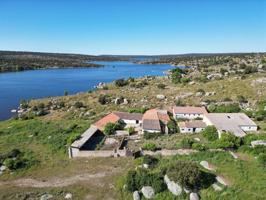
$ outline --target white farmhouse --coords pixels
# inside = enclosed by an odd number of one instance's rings
[[[247,134],[245,132],[257,131],[257,126],[246,114],[242,113],[211,113],[204,115],[203,120],[207,125],[212,125],[216,127],[218,131],[220,137],[223,132],[230,132],[234,134],[235,136],[239,137],[243,137]]]
[[[180,132],[183,133],[198,133],[202,131],[206,126],[206,125],[203,121],[199,120],[194,120],[196,121],[191,121],[179,122],[178,125],[180,129]]]
[[[204,114],[206,114],[208,113],[205,107],[196,107],[188,106],[184,107],[180,106],[177,106],[173,107],[173,115],[175,119],[190,119],[203,118]]]

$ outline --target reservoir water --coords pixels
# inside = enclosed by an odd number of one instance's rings
[[[27,100],[53,96],[59,96],[64,95],[64,91],[68,91],[69,94],[74,94],[80,92],[85,92],[91,90],[100,82],[105,82],[103,83],[111,82],[117,79],[133,77],[135,78],[148,75],[156,76],[163,75],[163,72],[172,68],[172,66],[166,64],[164,65],[152,65],[138,64],[122,61],[124,62],[95,62],[93,63],[103,64],[105,67],[95,68],[77,68],[55,69],[32,70],[20,72],[0,73],[0,120],[4,120],[9,119],[12,115],[11,110],[18,107],[20,100],[25,99]]]

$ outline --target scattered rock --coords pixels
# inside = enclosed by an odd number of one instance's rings
[[[200,138],[194,138],[194,140],[200,142]]]
[[[202,97],[204,94],[201,92],[196,92],[195,96],[198,97]]]
[[[138,191],[134,191],[133,194],[133,200],[140,200],[140,196]]]
[[[195,83],[196,82],[193,81],[189,82],[189,85],[194,85]]]
[[[8,168],[5,166],[3,164],[0,168],[0,172],[1,170],[2,172],[6,170]]]
[[[148,199],[150,199],[154,197],[155,193],[154,189],[150,186],[146,186],[142,187],[141,191],[144,197]]]
[[[149,165],[147,164],[143,164],[143,167],[147,169],[149,168]]]
[[[45,194],[41,196],[40,200],[49,200],[53,198],[53,195],[49,194]]]
[[[264,146],[266,146],[266,140],[255,140],[257,141],[252,141],[251,144],[252,147],[259,146],[259,145]]]
[[[216,178],[217,182],[218,182],[223,185],[226,186],[228,186],[228,184],[225,179],[220,176],[217,176]]]
[[[238,157],[234,152],[230,151],[229,151],[231,155],[232,155],[234,159],[238,159]]]
[[[155,97],[160,100],[164,100],[166,97],[164,95],[160,95],[160,94]]]
[[[182,191],[182,187],[178,185],[178,184],[173,181],[172,182],[166,174],[164,177],[164,180],[167,186],[169,191],[173,194],[177,196],[181,195]]]
[[[65,196],[65,199],[72,199],[73,195],[71,193],[67,193]]]
[[[129,101],[126,99],[124,99],[123,102],[123,104],[127,105],[128,103],[129,105]]]
[[[189,198],[191,200],[199,200],[199,197],[197,193],[190,193]]]
[[[212,184],[213,189],[216,191],[222,191],[222,187],[220,187],[217,183],[213,183],[215,184]]]
[[[195,93],[190,92],[181,94],[180,95],[175,97],[176,100],[189,97],[193,95]]]
[[[114,101],[115,104],[118,105],[122,103],[123,103],[124,99],[119,97],[120,98],[116,98]]]
[[[186,194],[190,193],[190,190],[189,190],[185,188],[183,188]]]
[[[16,109],[12,109],[11,112],[12,113],[16,113],[18,111]]]
[[[214,171],[214,168],[210,166],[210,164],[206,161],[201,161],[200,164],[201,166],[208,170],[213,171]]]

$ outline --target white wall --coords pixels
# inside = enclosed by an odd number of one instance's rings
[[[251,131],[257,131],[257,126],[240,126],[240,128],[244,131],[248,131],[246,132]]]
[[[175,119],[190,119],[203,118],[203,114],[188,114],[174,113],[173,115]]]
[[[127,120],[123,119],[123,121],[125,124],[129,124],[130,125],[131,124],[136,125],[137,124],[137,120]],[[143,121],[138,121],[138,124],[141,124],[142,122]]]
[[[182,133],[197,133],[201,132],[204,128],[196,128],[194,132],[193,132],[193,128],[180,128],[180,132]]]

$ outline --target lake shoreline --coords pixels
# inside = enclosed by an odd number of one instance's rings
[[[146,76],[162,76],[166,74],[164,72],[172,68],[170,65],[141,65],[125,61],[96,61],[93,63],[102,67],[68,67],[66,68],[50,67],[46,69],[28,70],[17,72],[0,73],[0,84],[5,87],[0,88],[0,121],[10,119],[15,114],[10,112],[15,109],[18,110],[20,100],[33,100],[52,97],[64,96],[65,91],[70,95],[87,92],[88,91],[95,90],[95,87],[100,83],[110,83],[117,79],[133,77],[134,78],[138,78]]]

